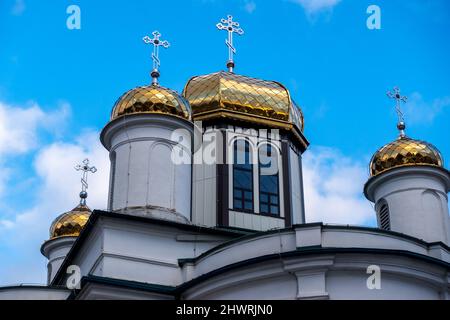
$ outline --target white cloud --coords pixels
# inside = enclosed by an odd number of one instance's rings
[[[14,222],[13,222],[9,220],[0,220],[0,229],[1,227],[8,228],[12,228],[14,226]]]
[[[39,179],[39,183],[33,190],[36,196],[36,201],[30,208],[16,215],[14,219],[0,220],[0,241],[3,247],[0,251],[0,283],[17,283],[25,281],[37,282],[45,282],[45,259],[40,256],[39,249],[41,245],[48,237],[48,230],[51,223],[59,214],[70,210],[78,204],[79,199],[78,195],[81,187],[80,180],[80,173],[74,170],[74,165],[80,163],[84,158],[89,158],[91,164],[96,166],[99,171],[89,177],[89,185],[87,202],[91,209],[106,209],[109,174],[109,162],[108,153],[100,143],[98,132],[89,131],[82,134],[72,143],[65,143],[55,142],[43,147],[36,155],[34,163],[35,173]],[[19,257],[11,261],[8,252],[20,253]],[[23,259],[35,266],[21,265],[18,260]],[[17,272],[17,268],[22,270],[25,272]],[[26,273],[31,270],[31,274]]]
[[[252,14],[256,9],[256,3],[253,1],[246,1],[244,7],[245,11],[246,11],[250,14]]]
[[[31,226],[40,221],[49,221],[65,211],[69,211],[78,204],[79,198],[78,194],[81,189],[80,172],[75,171],[74,166],[86,158],[90,160],[91,165],[95,165],[98,170],[95,175],[91,175],[88,179],[89,187],[88,192],[89,196],[87,202],[90,207],[98,209],[106,209],[106,203],[108,187],[109,171],[109,162],[108,153],[100,143],[97,132],[88,132],[83,134],[77,139],[75,143],[62,143],[56,142],[44,147],[36,156],[34,164],[35,172],[40,181],[39,185],[35,188],[36,196],[36,205],[32,207],[27,211],[17,215],[13,223],[21,226],[29,224]],[[43,225],[47,228],[50,224],[48,223]]]
[[[417,92],[413,92],[409,97],[408,102],[403,106],[404,110],[406,123],[417,124],[432,124],[436,116],[443,112],[445,108],[450,108],[450,96],[448,96],[437,98],[431,101],[425,101],[421,94]]]
[[[4,103],[0,102],[0,155],[19,154],[28,152],[37,147],[38,143],[38,130],[43,129],[53,133],[59,133],[62,127],[70,113],[70,105],[66,103],[60,103],[59,108],[55,111],[46,113],[38,104],[32,102],[24,107],[11,106]]]
[[[296,3],[300,5],[304,8],[305,12],[309,17],[313,15],[321,12],[332,11],[332,9],[342,0],[289,0],[292,2]]]
[[[315,147],[306,152],[303,159],[304,173],[305,204],[306,218],[307,222],[313,222],[322,221],[326,223],[333,223],[359,225],[374,225],[375,217],[375,213],[370,203],[363,195],[363,187],[368,178],[368,173],[367,164],[352,160],[351,158],[345,156],[338,150],[333,148],[319,147]]]
[[[40,141],[39,137],[40,133],[45,132],[49,133],[54,136],[58,135],[65,129],[66,121],[70,114],[70,104],[63,102],[59,103],[57,109],[50,112],[46,112],[37,104],[33,102],[29,102],[24,106],[12,106],[0,101],[0,198],[4,193],[9,179],[13,175],[12,164],[9,157],[26,154],[38,148]]]
[[[24,0],[15,0],[14,4],[11,10],[11,12],[12,14],[17,16],[22,15],[26,8],[26,6]]]
[[[86,131],[70,142],[58,142],[70,116],[70,107],[68,103],[61,102],[56,109],[48,112],[32,101],[24,106],[12,106],[0,101],[0,197],[3,206],[9,205],[6,193],[12,182],[26,188],[30,202],[21,212],[0,212],[0,284],[27,282],[45,282],[45,259],[41,256],[39,249],[43,241],[48,239],[48,229],[52,220],[62,213],[70,210],[78,204],[80,187],[80,173],[74,170],[74,166],[87,157],[98,169],[97,173],[89,178],[88,205],[93,209],[106,209],[106,204],[109,174],[109,164],[108,153],[100,143],[98,132]],[[15,160],[24,156],[34,159],[30,170],[34,171],[23,181],[15,181],[18,168]]]

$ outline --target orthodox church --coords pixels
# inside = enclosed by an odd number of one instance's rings
[[[228,32],[227,44],[229,52],[227,70],[193,77],[186,83],[182,94],[159,84],[159,49],[168,47],[170,43],[161,40],[158,31],[143,41],[154,46],[152,83],[125,92],[113,106],[110,120],[101,131],[100,140],[109,153],[111,164],[108,205],[108,211],[92,210],[87,205],[87,174],[97,170],[86,161],[77,168],[83,172],[84,183],[79,204],[73,209],[57,217],[50,227],[50,238],[42,244],[41,251],[48,260],[48,282],[46,286],[20,286],[0,288],[0,299],[271,299],[450,299],[450,233],[448,203],[450,172],[445,168],[441,154],[431,143],[411,138],[405,134],[405,123],[399,108],[398,137],[375,152],[370,162],[370,177],[362,188],[367,199],[374,204],[378,228],[305,222],[302,164],[302,156],[310,144],[304,134],[304,116],[284,84],[240,75],[234,72],[233,34],[243,34],[242,28],[229,16],[216,26]],[[396,87],[389,95],[400,105],[405,99]]]

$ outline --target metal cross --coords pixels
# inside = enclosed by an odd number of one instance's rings
[[[163,48],[167,48],[171,45],[168,41],[164,40],[165,41],[161,40],[160,39],[161,34],[157,31],[152,32],[153,38],[151,38],[148,36],[143,37],[143,39],[144,43],[153,45],[153,51],[152,55],[153,65],[153,69],[152,73],[153,83],[157,84],[157,79],[159,76],[159,70],[158,70],[160,65],[159,54],[159,47],[162,46]]]
[[[234,65],[233,56],[236,52],[236,50],[234,46],[233,45],[233,33],[235,33],[239,35],[243,35],[244,33],[243,29],[238,26],[240,26],[238,22],[233,21],[233,16],[229,15],[228,14],[227,19],[221,19],[220,23],[216,24],[216,27],[220,30],[226,30],[228,33],[228,38],[225,42],[228,48],[229,54],[227,65],[229,72],[233,72]]]
[[[397,126],[400,131],[400,136],[403,137],[405,136],[404,130],[405,128],[404,115],[401,108],[401,102],[406,103],[407,101],[407,96],[402,96],[400,90],[400,88],[396,87],[394,87],[392,91],[388,91],[387,94],[388,97],[396,100],[396,110],[398,118],[398,122]]]
[[[88,179],[88,172],[93,173],[97,172],[97,170],[95,166],[89,166],[89,159],[85,159],[82,163],[75,166],[76,171],[82,171],[82,179],[81,177],[82,190],[80,193],[80,204],[85,205],[86,205],[87,192],[86,191],[88,187],[87,177]]]

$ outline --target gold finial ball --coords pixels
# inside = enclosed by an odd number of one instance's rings
[[[80,204],[72,210],[68,212],[64,213],[56,218],[52,224],[50,228],[50,239],[54,239],[59,237],[70,236],[78,236],[87,222],[92,211],[85,205]]]
[[[402,121],[398,123],[397,126],[398,130],[405,130],[406,126],[404,122]]]
[[[403,136],[394,141],[385,145],[376,152],[373,156],[370,163],[370,172],[371,176],[374,176],[391,169],[404,166],[418,165],[424,165],[442,167],[444,166],[442,155],[435,146],[427,142],[413,139]],[[400,125],[403,123],[399,123],[399,129],[402,130]]]

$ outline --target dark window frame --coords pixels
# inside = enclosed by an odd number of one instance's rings
[[[268,142],[265,142],[258,147],[258,173],[259,195],[259,211],[261,215],[269,216],[274,217],[281,217],[281,206],[280,202],[281,198],[280,191],[280,171],[279,158],[280,152],[277,147]],[[276,174],[269,176],[276,176],[277,185],[277,189],[276,193],[270,192],[262,191],[261,178],[262,177],[261,172],[261,168],[262,166],[259,155],[260,155],[260,147],[266,147],[270,145],[270,155],[271,157],[274,149],[278,156],[277,159],[277,163],[278,169]],[[277,202],[275,205],[271,200],[273,196],[277,198]],[[267,201],[262,201],[261,195],[267,196]],[[272,212],[272,207],[277,207],[277,213]],[[263,206],[267,206],[267,211],[263,211],[262,208]]]
[[[235,211],[243,212],[254,213],[255,207],[254,191],[253,166],[254,166],[251,162],[251,147],[250,142],[246,139],[236,139],[233,143],[233,195],[232,193],[233,204],[232,206]],[[236,180],[236,172],[240,172],[246,174],[250,174],[251,189],[247,188],[237,187]],[[244,154],[248,153],[248,158],[249,164],[236,164],[237,160],[238,144],[239,141],[244,141],[245,144],[244,149]],[[250,192],[251,196],[251,199],[246,199],[245,192]],[[246,209],[246,202],[251,202],[251,209]],[[241,195],[236,198],[236,192],[237,192]],[[236,201],[240,202],[239,206],[236,206]],[[245,161],[247,161],[247,155],[245,155]],[[244,166],[250,166],[248,168]]]

